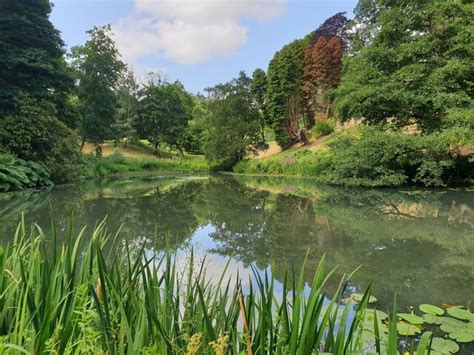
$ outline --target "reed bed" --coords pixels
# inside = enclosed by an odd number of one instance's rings
[[[197,263],[192,253],[184,268],[179,267],[176,257],[170,252],[153,254],[143,248],[133,248],[107,232],[105,221],[98,224],[86,239],[86,228],[75,236],[71,225],[67,228],[65,242],[59,243],[54,223],[48,236],[37,226],[27,228],[22,220],[11,244],[0,248],[0,354],[13,354],[207,354],[309,354],[322,353],[347,354],[367,351],[367,342],[362,339],[362,323],[370,294],[370,286],[356,308],[349,300],[346,304],[339,302],[349,277],[342,278],[337,290],[330,299],[325,293],[324,286],[334,275],[335,270],[325,270],[325,259],[321,260],[310,285],[305,285],[303,274],[284,278],[282,297],[276,297],[275,281],[269,273],[261,273],[253,269],[250,285],[244,289],[241,278],[231,280],[224,269],[219,279],[206,276],[205,262]],[[391,322],[388,337],[382,343],[378,334],[378,320],[375,312],[372,351],[397,354],[396,318]],[[429,340],[428,334],[418,348],[419,354],[427,348]]]

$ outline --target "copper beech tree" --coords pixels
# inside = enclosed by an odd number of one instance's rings
[[[308,126],[314,125],[314,118],[318,112],[325,110],[325,118],[329,116],[331,106],[329,101],[324,96],[329,90],[337,87],[340,81],[342,66],[342,58],[343,52],[341,40],[336,37],[332,37],[328,42],[324,36],[319,36],[315,44],[310,43],[305,50],[305,54],[303,72],[303,78],[301,88],[303,95],[305,107],[307,111],[308,122]]]

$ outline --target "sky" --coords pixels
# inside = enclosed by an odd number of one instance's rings
[[[125,62],[131,66],[139,78],[143,80],[149,72],[161,73],[168,81],[180,80],[190,92],[197,93],[208,87],[231,80],[243,69],[250,75],[257,68],[267,69],[269,62],[276,51],[286,44],[309,33],[315,29],[326,19],[339,12],[346,12],[350,18],[358,0],[53,0],[54,6],[51,19],[56,28],[62,32],[62,37],[68,48],[82,44],[87,40],[86,31],[95,26],[111,24],[115,40]]]

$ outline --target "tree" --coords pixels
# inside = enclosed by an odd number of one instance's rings
[[[191,118],[192,102],[192,98],[185,90],[182,84],[178,81],[172,84],[157,78],[152,77],[140,92],[139,110],[136,125],[136,129],[140,138],[147,139],[154,147],[156,151],[160,145],[166,145],[181,152],[183,151],[187,135],[187,128],[188,122]]]
[[[270,62],[267,74],[268,85],[267,92],[267,109],[271,126],[275,133],[275,139],[280,146],[285,149],[298,142],[302,141],[306,141],[306,137],[300,126],[300,119],[303,115],[302,95],[300,89],[302,76],[304,57],[304,49],[307,45],[309,41],[309,37],[301,40],[297,40],[285,46],[279,51],[278,51]]]
[[[256,103],[260,114],[260,118],[261,132],[262,140],[265,141],[265,124],[268,119],[267,116],[265,99],[266,101],[267,83],[267,77],[265,71],[259,68],[258,68],[253,72],[252,79],[251,90],[254,99]]]
[[[187,152],[199,154],[203,153],[202,148],[206,126],[207,119],[209,114],[208,103],[205,97],[201,95],[196,95],[198,96],[193,97],[193,105],[191,115],[191,119],[188,123],[186,131],[186,138],[184,144],[184,148]]]
[[[74,126],[74,115],[68,104],[68,96],[74,84],[64,58],[64,44],[60,36],[60,32],[54,28],[49,18],[52,8],[50,0],[23,1],[1,0],[0,6],[0,118],[13,114],[17,111],[16,100],[21,93],[35,99],[53,103],[58,114],[58,118],[70,126]]]
[[[252,81],[244,72],[240,72],[239,77],[227,83],[217,85],[211,88],[206,89],[209,95],[209,113],[206,125],[206,130],[204,140],[203,149],[207,159],[218,166],[222,169],[230,169],[237,163],[242,160],[250,153],[254,153],[265,147],[260,135],[260,117],[259,112],[252,95],[251,86]]]
[[[117,112],[117,117],[115,126],[116,138],[121,140],[125,138],[124,146],[126,147],[129,140],[136,138],[137,133],[135,127],[138,114],[138,96],[139,86],[132,71],[128,70],[126,74],[120,78],[120,79],[117,91],[117,103],[118,107]]]
[[[375,0],[371,6],[367,3],[366,12],[375,24],[371,40],[364,42],[358,54],[347,59],[340,87],[335,91],[335,106],[342,119],[358,118],[370,123],[377,123],[390,121],[399,127],[416,123],[421,130],[430,131],[439,128],[450,109],[468,106],[472,101],[474,92],[472,82],[474,75],[474,49],[472,45],[472,28],[473,6],[465,1],[452,1],[428,0],[412,2],[407,6],[405,1],[395,0]]]
[[[301,90],[303,94],[304,102],[307,110],[308,122],[313,123],[316,112],[325,106],[326,114],[327,118],[330,110],[330,102],[323,96],[331,89],[336,88],[339,83],[342,69],[342,47],[340,39],[332,37],[328,43],[322,35],[313,47],[312,43],[306,47]],[[313,127],[310,123],[308,128]]]
[[[343,51],[346,52],[350,46],[352,38],[352,34],[350,30],[350,23],[344,12],[341,12],[329,18],[317,29],[312,33],[311,45],[315,46],[321,36],[328,42],[333,38],[338,38],[341,43]]]
[[[72,52],[73,62],[79,82],[78,91],[78,96],[81,103],[82,122],[80,130],[83,144],[86,140],[97,145],[105,140],[115,138],[116,132],[114,131],[117,111],[117,99],[115,90],[125,67],[124,63],[120,59],[120,55],[115,43],[111,37],[111,29],[109,24],[108,26],[96,27],[86,33],[91,37],[83,46],[73,47]]]

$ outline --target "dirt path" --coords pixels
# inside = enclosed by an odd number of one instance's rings
[[[296,144],[284,152],[291,152],[296,151],[302,149],[309,150],[313,152],[321,148],[322,145],[334,135],[332,134],[316,139],[310,139],[309,144],[305,145],[301,143]],[[267,150],[261,152],[257,155],[255,159],[263,159],[271,157],[282,153],[282,150],[275,141],[271,141]]]

